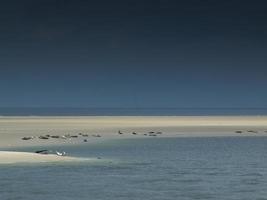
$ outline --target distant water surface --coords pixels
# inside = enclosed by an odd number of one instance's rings
[[[59,107],[53,108],[54,107],[47,108],[39,107],[31,108],[20,108],[22,107],[16,108],[12,107],[12,108],[0,108],[0,116],[104,116],[164,116],[177,116],[208,115],[267,115],[267,108],[67,108]]]
[[[45,164],[33,165],[0,165],[0,200],[12,199],[29,200],[86,200],[90,199],[97,200],[170,200],[221,199],[238,200],[267,199],[267,137],[204,137],[202,138],[155,138],[110,140],[95,144],[83,144],[78,146],[54,147],[52,149],[65,150],[72,156],[87,157],[100,157],[104,160],[108,160],[112,162],[86,163]],[[12,149],[16,150],[35,151],[34,147],[23,149]]]

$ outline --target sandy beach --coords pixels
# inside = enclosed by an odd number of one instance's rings
[[[206,116],[170,117],[139,117],[135,116],[123,117],[118,116],[106,117],[97,117],[0,117],[0,149],[4,151],[10,148],[19,147],[50,145],[66,145],[79,144],[85,142],[100,142],[103,140],[113,138],[125,138],[148,137],[146,133],[153,132],[162,132],[156,137],[191,137],[214,136],[267,136],[267,117],[259,116],[230,117],[226,116]],[[25,162],[67,161],[75,158],[64,157],[53,155],[39,155],[34,153],[12,152],[0,152],[0,163]],[[58,139],[51,138],[47,139],[40,139],[39,136],[48,134],[61,136],[64,135],[76,135],[78,138]],[[22,140],[23,137],[31,137],[34,139],[26,140]],[[79,133],[86,134],[86,138],[78,135]],[[242,131],[242,133],[236,133],[237,130]],[[119,130],[124,134],[117,134]],[[94,135],[99,135],[102,137],[94,137]],[[136,135],[132,134],[134,131]]]
[[[5,164],[24,163],[34,163],[53,162],[79,162],[85,160],[81,158],[70,157],[66,156],[48,155],[44,155],[35,153],[24,152],[4,151],[0,151],[0,164]]]
[[[66,140],[54,139],[45,140],[35,139],[26,141],[22,140],[22,137],[30,136],[35,137],[48,134],[55,135],[62,135],[67,134],[76,135],[79,133],[84,133],[90,137],[86,138],[89,142],[94,139],[98,140],[108,138],[142,137],[144,133],[152,131],[159,131],[163,133],[160,137],[167,137],[218,136],[230,136],[267,135],[264,131],[267,130],[267,117],[260,116],[238,117],[226,117],[211,116],[207,117],[203,116],[173,117],[119,117],[121,116],[103,117],[97,117],[0,117],[0,148],[19,146],[33,146],[53,144],[76,144],[81,141],[75,138],[67,141]],[[258,131],[258,135],[246,131],[249,130],[254,130]],[[95,138],[91,136],[95,134],[98,134],[102,136],[101,138]],[[242,134],[235,133],[236,130],[243,130]],[[118,135],[119,130],[125,134]],[[132,135],[132,132],[137,132],[137,135]]]

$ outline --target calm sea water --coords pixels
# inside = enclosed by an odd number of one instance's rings
[[[78,146],[53,148],[67,151],[70,155],[84,157],[101,157],[104,162],[90,163],[41,164],[35,165],[0,165],[0,200],[23,200],[69,200],[73,199],[84,200],[90,199],[95,200],[173,200],[214,199],[253,200],[267,199],[267,137],[204,137],[202,138],[158,138],[111,140],[96,144],[85,144]],[[35,148],[28,148],[23,150],[31,151]]]
[[[9,107],[5,108],[0,106],[0,116],[104,116],[164,116],[182,116],[209,115],[207,116],[214,115],[267,115],[267,108],[239,108],[235,107],[231,108],[75,108],[67,107],[69,108],[61,107],[36,107],[32,108],[24,107],[14,107],[16,108]]]

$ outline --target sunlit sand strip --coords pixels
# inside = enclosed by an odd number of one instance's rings
[[[144,134],[151,132],[163,132],[157,137],[166,137],[217,136],[267,136],[267,116],[108,116],[103,116],[75,117],[0,117],[0,148],[7,151],[10,147],[33,146],[64,145],[77,145],[83,143],[86,138],[86,144],[103,141],[103,139],[147,137]],[[59,138],[50,138],[46,140],[38,138],[46,134],[59,136]],[[62,139],[61,137],[67,134],[76,135],[77,138]],[[35,139],[22,140],[23,137],[31,137]],[[83,133],[89,136],[85,138],[78,134]],[[97,138],[92,135],[101,135],[101,138]],[[117,134],[120,130],[123,134]],[[133,135],[134,131],[138,134]]]
[[[130,127],[171,126],[266,126],[267,116],[92,116],[86,117],[87,116],[83,117],[0,117],[0,123],[3,128],[9,128],[13,126],[24,128],[28,128],[29,125],[36,128],[43,127],[48,125],[52,128],[73,128],[74,125],[78,128],[85,128],[98,129],[100,125],[104,128],[123,127]]]
[[[89,160],[89,159],[78,158],[65,156],[49,155],[38,154],[36,153],[22,152],[2,151],[0,151],[0,164],[4,164],[23,163],[34,163],[53,162],[78,162],[82,161]]]

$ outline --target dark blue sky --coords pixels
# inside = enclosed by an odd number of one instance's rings
[[[81,0],[9,0],[11,1],[0,1],[0,107],[40,106],[89,107],[267,107],[267,5],[266,1],[248,1],[244,0],[220,1],[185,0],[181,1],[163,0],[146,1],[108,0],[89,1]]]

